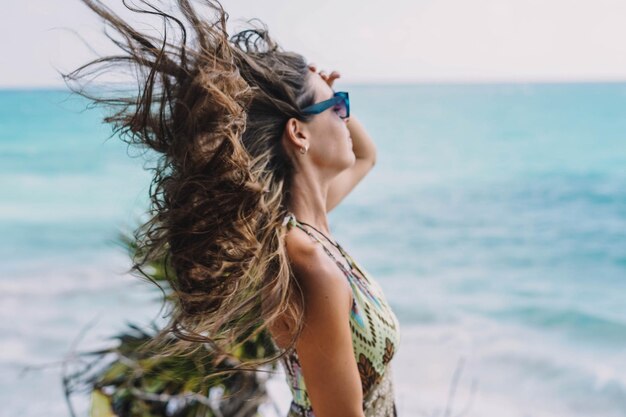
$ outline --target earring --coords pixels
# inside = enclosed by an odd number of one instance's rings
[[[307,150],[308,152],[308,147],[304,147],[300,148],[300,153],[305,154],[306,154]]]

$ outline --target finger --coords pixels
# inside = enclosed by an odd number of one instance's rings
[[[333,84],[336,79],[340,77],[340,75],[337,71],[333,71],[328,77],[324,79],[327,83],[329,86],[333,87]]]

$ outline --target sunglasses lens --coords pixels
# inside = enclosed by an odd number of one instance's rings
[[[345,118],[349,116],[349,101],[347,93],[337,93],[337,95],[339,99],[337,103],[335,104],[334,108],[335,110],[341,118]]]
[[[347,117],[347,109],[345,100],[341,99],[336,105],[335,103],[334,109],[341,118],[343,118]]]

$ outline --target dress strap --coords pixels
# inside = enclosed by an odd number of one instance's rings
[[[288,212],[283,219],[282,226],[283,227],[287,226],[289,230],[290,228],[296,225],[296,219],[294,214],[290,212]]]

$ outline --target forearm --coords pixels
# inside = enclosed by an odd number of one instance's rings
[[[376,148],[374,142],[358,119],[353,115],[351,115],[347,123],[348,128],[352,139],[353,151],[357,159],[365,159],[370,160],[375,164],[376,158]]]

